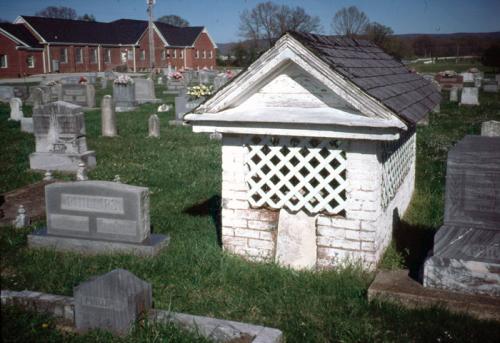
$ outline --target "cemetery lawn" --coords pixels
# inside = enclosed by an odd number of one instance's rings
[[[18,230],[8,227],[0,228],[1,270],[1,289],[28,290],[72,296],[74,286],[91,277],[119,268],[124,268],[152,284],[155,308],[246,322],[278,328],[284,332],[286,342],[370,342],[374,341],[413,342],[496,342],[500,334],[500,324],[451,314],[441,309],[409,310],[396,305],[367,301],[366,292],[375,274],[363,271],[355,265],[317,273],[286,270],[273,264],[252,263],[224,253],[219,244],[217,228],[221,181],[220,143],[200,134],[192,134],[190,127],[168,127],[168,120],[173,119],[173,112],[158,114],[162,122],[160,139],[147,139],[147,117],[155,111],[156,105],[143,105],[137,111],[117,114],[119,133],[117,138],[100,138],[100,111],[86,112],[86,122],[89,147],[97,153],[97,168],[88,175],[94,180],[112,180],[117,173],[125,183],[149,187],[151,194],[151,220],[153,232],[171,235],[171,244],[155,258],[140,258],[127,255],[104,255],[91,257],[68,253],[28,250],[26,244],[26,235],[44,223],[35,223],[32,227]],[[441,114],[432,114],[429,127],[418,128],[417,182],[413,203],[395,233],[394,242],[382,263],[383,267],[398,268],[405,264],[411,268],[425,254],[429,238],[442,222],[446,154],[449,148],[466,134],[478,134],[481,121],[500,118],[500,94],[480,94],[480,107],[468,108],[446,102],[441,105]],[[27,341],[35,337],[46,341],[155,342],[170,337],[169,342],[185,342],[199,339],[170,327],[140,325],[128,338],[116,338],[99,332],[81,336],[60,333],[49,318],[2,306],[2,338],[7,341]],[[28,154],[34,150],[33,135],[20,133],[19,124],[7,121],[9,114],[8,105],[0,104],[0,194],[41,179],[41,175],[28,172]],[[98,89],[97,104],[104,92]]]

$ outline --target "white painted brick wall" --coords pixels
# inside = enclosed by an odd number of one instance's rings
[[[345,217],[318,215],[316,222],[317,244],[317,266],[321,268],[330,268],[348,261],[356,262],[361,261],[365,267],[370,269],[375,267],[389,243],[392,235],[392,211],[397,207],[401,217],[408,206],[413,191],[415,164],[404,181],[395,197],[385,211],[382,207],[381,200],[382,168],[378,156],[381,144],[371,141],[350,141],[346,148],[348,184],[346,190],[348,202],[346,206]],[[224,135],[222,143],[222,167],[223,171],[222,188],[222,239],[225,250],[257,261],[274,261],[278,219],[278,212],[265,209],[251,209],[246,199],[247,186],[244,181],[245,171],[244,160],[246,152],[242,137],[233,135]]]

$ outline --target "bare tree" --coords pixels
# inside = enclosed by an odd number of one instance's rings
[[[359,10],[356,6],[351,6],[349,7],[345,7],[337,11],[332,21],[332,27],[335,32],[340,35],[344,35],[350,37],[360,34],[364,32],[366,26],[369,22],[367,15],[363,11]]]
[[[52,18],[65,19],[69,19],[73,20],[77,19],[77,15],[76,11],[72,8],[62,6],[58,7],[54,6],[49,6],[44,9],[39,11],[35,13],[35,16]]]
[[[189,26],[189,22],[185,19],[179,16],[175,15],[165,15],[160,17],[157,21],[175,26],[181,27],[185,27]]]
[[[367,39],[382,47],[383,47],[388,40],[393,34],[393,30],[389,27],[384,25],[377,22],[372,22],[366,25],[364,34],[365,34]]]
[[[84,14],[83,16],[79,16],[78,19],[79,20],[87,21],[91,22],[95,22],[96,20],[93,14]]]
[[[254,42],[254,46],[257,46],[257,41],[262,39],[267,41],[269,47],[275,40],[285,32],[291,30],[303,31],[307,32],[318,31],[320,28],[320,19],[316,16],[311,16],[301,7],[292,8],[286,5],[278,5],[270,1],[258,4],[251,10],[244,10],[240,16],[240,35]]]

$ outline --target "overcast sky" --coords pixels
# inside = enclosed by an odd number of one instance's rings
[[[310,14],[320,16],[324,34],[331,34],[331,20],[336,11],[345,6],[355,5],[366,13],[370,19],[391,27],[395,33],[442,33],[465,32],[485,32],[500,31],[500,0],[364,0],[352,1],[330,0],[308,0],[296,1],[274,1],[274,3],[301,6]],[[242,10],[252,8],[261,1],[255,0],[157,0],[154,12],[155,18],[168,14],[176,14],[186,19],[194,26],[206,26],[215,41],[221,43],[240,40],[238,35],[239,15]],[[85,13],[93,14],[98,21],[110,21],[121,18],[146,19],[146,0],[0,0],[0,18],[11,22],[19,15],[33,15],[39,10],[51,5],[73,7],[80,16]]]

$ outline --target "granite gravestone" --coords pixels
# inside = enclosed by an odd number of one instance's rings
[[[75,314],[75,323],[76,329],[80,332],[85,332],[94,329],[99,329],[108,330],[119,335],[125,335],[129,333],[130,329],[136,321],[140,318],[142,314],[147,314],[152,307],[152,288],[150,284],[140,279],[128,271],[123,269],[115,269],[108,273],[98,277],[82,283],[74,288]]]
[[[479,105],[478,96],[478,88],[472,87],[465,87],[462,89],[460,105]]]
[[[36,146],[36,151],[30,155],[30,168],[37,170],[68,171],[75,172],[81,162],[85,163],[90,169],[96,166],[95,152],[87,150],[84,114],[81,107],[67,102],[58,101],[49,104],[34,108],[33,111],[33,122]]]
[[[16,121],[21,121],[23,117],[22,107],[22,103],[21,99],[15,97],[10,99],[10,116],[9,120]]]
[[[93,85],[89,84],[62,84],[59,91],[59,100],[75,104],[83,107],[90,108],[95,108],[95,89]]]
[[[155,93],[153,80],[147,79],[136,78],[134,81],[135,89],[135,98],[138,104],[149,103],[158,103],[161,101],[155,97]]]
[[[115,108],[116,112],[122,112],[131,111],[136,109],[135,88],[133,81],[126,83],[119,83],[113,82],[113,98],[115,102]]]
[[[101,89],[106,89],[107,87],[107,83],[108,79],[105,77],[101,77],[100,79],[100,83]]]
[[[500,137],[467,136],[451,149],[448,155],[447,168],[444,224],[437,232],[434,238],[433,256],[427,259],[424,265],[424,286],[438,288],[467,293],[500,296]]]
[[[117,135],[116,120],[116,115],[114,106],[113,99],[110,95],[105,95],[101,102],[101,132],[102,136],[107,137],[114,137]]]
[[[493,93],[497,93],[498,91],[498,83],[494,80],[487,80],[489,81],[485,81],[483,85],[483,90],[484,92]]]
[[[30,99],[29,99],[32,104],[33,104],[33,108],[36,108],[41,106],[49,102],[49,98],[45,93],[43,89],[39,87],[35,87],[31,92]]]
[[[474,81],[474,74],[469,72],[464,72],[460,74],[463,78],[463,82],[466,83],[473,83]]]
[[[75,251],[89,254],[117,252],[125,252],[138,255],[149,256],[156,254],[160,249],[168,243],[168,236],[150,233],[149,201],[149,189],[120,183],[101,181],[78,181],[76,182],[55,183],[46,186],[45,193],[47,226],[46,230],[41,230],[29,236],[28,240],[30,247],[54,247],[59,250],[68,251]]]
[[[496,121],[490,120],[492,121],[487,121],[482,123],[481,128],[481,135],[483,136],[496,137],[500,137],[500,121]]]
[[[8,102],[10,99],[14,97],[14,90],[12,86],[2,86],[4,85],[0,86],[0,101],[4,102]]]
[[[181,125],[183,122],[183,116],[197,107],[202,103],[204,99],[199,99],[190,101],[189,102],[187,97],[185,96],[179,96],[174,98],[175,104],[175,120],[169,122],[169,124],[174,125]]]

